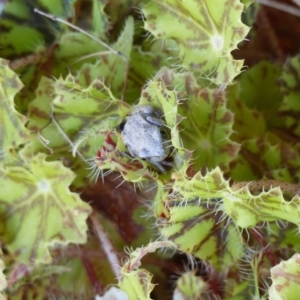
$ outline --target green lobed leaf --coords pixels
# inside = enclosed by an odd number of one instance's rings
[[[281,102],[282,98],[278,85],[276,82],[280,74],[280,67],[276,65],[266,61],[261,61],[246,72],[242,73],[238,84],[240,88],[239,96],[242,101],[246,103],[249,108],[254,109],[262,113],[265,119],[267,129],[277,126],[281,123],[277,116],[277,112]]]
[[[114,98],[109,89],[105,87],[101,81],[97,80],[93,81],[87,88],[82,87],[70,74],[65,80],[61,79],[56,82],[54,89],[56,97],[53,101],[52,107],[53,111],[53,115],[60,128],[61,133],[69,138],[73,142],[72,151],[74,152],[75,148],[79,148],[82,154],[89,157],[94,157],[98,149],[102,144],[106,133],[116,127],[119,121],[119,106],[123,105],[122,103]],[[124,104],[124,110],[126,109],[126,105]]]
[[[23,86],[17,75],[10,69],[8,61],[0,59],[0,122],[1,126],[0,129],[1,133],[0,142],[0,161],[7,163],[14,161],[18,158],[12,153],[22,144],[24,144],[30,140],[29,134],[28,130],[24,126],[27,120],[25,116],[21,115],[15,108],[14,97],[19,91]]]
[[[229,186],[229,182],[225,180],[219,167],[203,175],[199,172],[195,174],[192,178],[188,178],[182,170],[172,175],[175,180],[173,187],[173,192],[175,196],[180,192],[181,198],[179,195],[180,206],[184,203],[189,204],[185,199],[194,199],[191,203],[195,206],[194,202],[198,199],[207,199],[222,198],[222,205],[220,209],[233,220],[236,225],[243,228],[249,228],[253,227],[260,222],[270,222],[280,220],[288,221],[299,226],[299,205],[300,199],[298,194],[287,201],[283,196],[282,191],[279,186],[283,189],[289,190],[288,184],[283,182],[281,184],[271,181],[248,183],[244,185],[242,183]],[[185,218],[188,219],[193,217],[196,213],[196,209],[190,211]],[[290,191],[295,194],[298,186],[296,185],[295,191]],[[172,195],[169,200],[172,201]],[[198,209],[201,210],[200,204]]]
[[[107,0],[102,1],[100,2],[96,0],[93,0],[92,5],[93,3],[92,14],[92,24],[93,32],[97,33],[97,36],[103,40],[104,40],[109,29],[110,24],[109,23],[109,17],[104,11],[108,2]]]
[[[116,97],[123,98],[125,76],[127,76],[126,69],[126,63],[123,57],[119,55],[111,53],[107,54],[103,54],[99,53],[100,58],[94,63],[85,63],[79,71],[76,78],[81,86],[87,87],[93,80],[98,79],[102,80],[107,87],[108,85]],[[129,17],[126,22],[123,30],[116,43],[110,46],[115,50],[121,52],[129,61],[130,54],[132,49],[134,26],[133,18]],[[102,52],[106,52],[109,50],[104,47],[100,47]]]
[[[134,46],[131,55],[131,67],[130,72],[133,71],[134,75],[142,78],[137,78],[137,80],[144,79],[140,82],[146,82],[146,79],[153,77],[158,70],[164,67],[170,67],[177,61],[178,51],[177,43],[171,39],[169,40],[156,40],[149,45],[145,42],[140,46]],[[141,64],[144,68],[140,69]]]
[[[33,267],[26,265],[22,263],[14,263],[11,268],[9,272],[8,277],[9,286],[8,293],[11,299],[23,299],[25,296],[34,299],[42,299],[45,297],[47,289],[51,288],[51,284],[53,284],[54,279],[57,275],[59,277],[66,273],[72,272],[70,266],[48,265],[41,265]]]
[[[150,295],[150,294],[154,287],[154,284],[151,283],[152,276],[150,272],[149,272],[144,269],[140,269],[142,270],[136,270],[132,271],[129,273],[124,275],[119,283],[119,285],[120,289],[126,293],[129,297],[129,299],[136,300],[143,299],[147,300],[151,300]]]
[[[181,132],[181,138],[185,147],[193,152],[193,157],[195,160],[193,165],[195,169],[206,168],[212,168],[218,166],[224,169],[228,167],[228,163],[236,157],[241,146],[230,139],[233,132],[232,127],[234,123],[233,113],[227,107],[227,100],[224,91],[216,89],[201,88],[197,83],[195,77],[188,73],[180,79],[185,83],[183,85],[186,92],[188,100],[183,102],[179,107],[179,114],[184,117],[180,124]]]
[[[36,90],[36,97],[30,103],[28,107],[28,111],[29,119],[27,127],[32,133],[32,151],[34,152],[46,150],[41,140],[39,139],[37,134],[40,133],[45,140],[45,141],[49,141],[48,147],[53,149],[61,147],[65,143],[62,137],[57,134],[57,129],[53,123],[51,123],[51,110],[54,92],[54,83],[52,79],[44,77],[42,77]]]
[[[181,170],[176,173],[174,172],[172,176],[175,180],[173,187],[176,192],[180,192],[184,198],[190,199],[194,197],[199,197],[205,199],[218,198],[222,198],[226,193],[230,189],[229,182],[224,179],[223,174],[219,167],[217,167],[204,175],[198,172],[191,178],[190,178],[185,174],[185,170]]]
[[[51,1],[51,2],[42,0],[38,1],[29,1],[16,0],[7,2],[2,13],[0,21],[0,30],[1,34],[0,39],[0,57],[14,57],[30,53],[38,48],[36,43],[50,45],[61,31],[61,24],[44,17],[34,12],[34,7],[68,19],[72,10],[73,4],[77,0],[57,1]]]
[[[267,130],[266,121],[263,114],[260,109],[250,108],[245,100],[249,98],[242,92],[243,87],[238,83],[228,87],[227,100],[228,98],[227,104],[228,108],[234,113],[234,118],[233,131],[236,133],[232,135],[232,139],[240,143],[246,140],[253,138],[259,137],[265,135]],[[245,76],[247,75],[242,74],[241,77]],[[250,107],[255,105],[252,105],[249,103]],[[256,76],[253,78],[255,80]],[[250,92],[250,86],[249,89]],[[248,129],[251,128],[251,130]]]
[[[279,109],[279,113],[284,123],[284,127],[287,129],[290,134],[292,133],[295,137],[299,138],[300,134],[300,128],[298,115],[300,111],[300,106],[299,95],[300,97],[299,86],[300,82],[299,81],[300,56],[298,55],[288,60],[284,66],[282,73],[279,79],[281,91],[284,97]]]
[[[235,180],[251,180],[266,177],[283,181],[294,182],[298,182],[298,172],[296,171],[299,167],[299,152],[300,146],[296,137],[297,133],[298,120],[295,115],[297,100],[294,96],[288,101],[289,96],[297,92],[297,79],[295,75],[297,71],[297,64],[292,67],[298,59],[294,58],[293,62],[287,62],[280,77],[281,70],[279,66],[263,61],[256,65],[240,76],[240,82],[235,86],[229,86],[228,103],[230,108],[235,114],[235,123],[233,129],[238,133],[232,136],[234,140],[241,143],[242,147],[237,159],[231,161],[231,178]],[[284,110],[287,103],[294,103],[292,110]],[[289,121],[291,126],[288,125]]]
[[[120,136],[117,132],[117,127],[121,122],[123,117],[130,112],[129,106],[125,102],[115,99],[110,90],[103,85],[103,83],[98,80],[93,81],[89,87],[84,88],[70,75],[64,80],[59,80],[55,86],[55,91],[56,97],[53,101],[53,105],[54,117],[59,126],[59,130],[68,141],[74,155],[80,153],[91,163],[91,166],[97,176],[100,171],[109,169],[119,171],[128,180],[133,182],[142,180],[142,176],[147,173],[146,164],[122,154],[126,149],[120,140]]]
[[[157,72],[160,69],[164,67],[170,67],[176,63],[178,55],[178,48],[176,42],[173,40],[157,40],[150,44],[147,48],[144,44],[141,46],[134,46],[131,53],[130,64],[129,76],[128,81],[128,91],[129,99],[133,101],[141,96],[139,92],[146,82],[150,80]],[[131,102],[127,98],[126,101]]]
[[[1,179],[0,212],[2,221],[0,225],[0,234],[5,242],[9,250],[18,261],[28,264],[51,263],[51,257],[48,248],[56,244],[63,245],[71,243],[85,243],[87,226],[86,220],[91,210],[89,205],[81,201],[78,195],[70,192],[68,188],[74,178],[74,173],[63,166],[61,162],[45,162],[45,154],[39,154],[32,158],[28,169],[21,167],[10,167],[1,170]]]
[[[173,39],[178,43],[179,49],[179,56],[182,61],[183,68],[197,73],[197,76],[206,77],[211,81],[219,85],[226,85],[231,82],[241,71],[244,62],[240,60],[234,60],[231,55],[231,51],[235,49],[238,43],[244,39],[250,29],[240,21],[244,6],[239,0],[231,0],[221,2],[217,0],[208,0],[199,2],[195,0],[180,2],[173,0],[165,0],[163,1],[150,1],[142,10],[146,18],[145,25],[145,29],[151,32],[156,38],[163,39]],[[178,24],[175,28],[172,24]]]
[[[196,169],[208,167],[210,168],[219,165],[224,169],[228,168],[229,162],[235,158],[239,150],[240,146],[231,140],[233,121],[233,114],[226,106],[227,101],[223,91],[216,89],[201,88],[197,83],[195,77],[190,73],[177,74],[173,71],[167,68],[163,68],[155,75],[163,80],[168,90],[173,91],[176,96],[177,102],[168,100],[169,106],[165,108],[166,116],[170,114],[171,106],[178,102],[177,108],[178,113],[176,123],[171,125],[173,137],[176,133],[173,129],[179,130],[180,142],[177,142],[177,148],[183,147],[193,152],[193,167]],[[175,111],[174,107],[171,111]],[[175,140],[172,144],[175,145]]]
[[[273,283],[269,289],[269,294],[270,300],[284,300],[282,299],[297,300],[299,297],[299,289],[300,283],[299,279],[300,265],[300,253],[295,253],[288,261],[283,261],[279,264],[271,269],[271,278]]]
[[[227,297],[224,297],[224,299],[229,300],[240,300],[251,299],[255,299],[253,295],[254,293],[254,288],[251,281],[250,280],[251,284],[249,284],[249,280],[245,280],[245,278],[242,282],[231,280],[233,279],[230,279],[226,281],[226,291]],[[260,298],[260,300],[265,300],[264,298]]]
[[[158,222],[157,226],[163,237],[176,243],[183,252],[194,255],[202,260],[208,261],[212,265],[218,270],[225,270],[243,256],[243,247],[241,244],[241,236],[238,228],[228,223],[227,219],[223,217],[221,207],[222,203],[221,199],[202,199],[195,194],[190,198],[185,197],[179,193],[176,187],[171,195],[163,191],[162,186],[159,186],[155,201],[154,212]]]
[[[257,195],[253,194],[256,188],[258,193],[262,187],[251,187],[252,193],[250,191],[248,185],[235,191],[234,189],[223,198],[224,204],[224,209],[228,215],[232,218],[236,225],[245,228],[253,227],[260,222],[270,222],[280,220],[288,221],[297,225],[300,226],[299,215],[300,212],[299,207],[300,199],[298,195],[294,196],[290,201],[286,201],[283,196],[281,189],[278,187],[271,188],[267,191],[263,191]],[[251,186],[251,182],[249,182],[249,186]]]
[[[265,176],[266,177],[277,180],[295,183],[299,181],[299,176],[298,169],[300,165],[299,146],[290,144],[271,133],[266,136],[247,140],[245,140],[242,144],[241,150],[237,158],[231,164],[232,169],[231,172],[232,179],[238,181],[242,181],[259,179]]]
[[[195,276],[195,272],[191,271],[189,271],[180,276],[176,283],[176,287],[173,295],[173,299],[178,299],[191,300],[199,298],[207,289],[208,287],[208,283],[204,281],[201,277]]]
[[[106,0],[107,2],[106,8],[105,10],[107,13],[111,22],[117,25],[120,23],[122,24],[124,20],[124,16],[125,16],[129,13],[127,12],[134,10],[141,5],[149,0],[133,0],[127,1],[129,0],[124,0],[110,1]]]
[[[295,252],[300,252],[300,237],[298,233],[298,228],[295,224],[289,223],[285,223],[284,226],[278,226],[275,222],[266,228],[265,232],[263,232],[265,239],[269,241],[270,245],[276,250],[274,251],[280,251],[280,257],[283,259],[287,259],[291,257]]]
[[[56,160],[60,160],[67,166],[72,167],[73,172],[75,172],[77,176],[73,182],[73,186],[80,187],[85,185],[88,177],[91,172],[88,168],[88,164],[78,156],[74,158],[70,150],[72,147],[70,143],[66,138],[66,136],[61,133],[52,118],[52,106],[53,98],[55,98],[54,80],[42,76],[36,91],[36,98],[30,103],[28,108],[29,120],[27,127],[31,132],[31,142],[23,152],[23,158],[26,160],[31,158],[35,154],[41,152],[52,155],[48,158],[54,161]],[[71,134],[69,139],[72,139],[73,135]],[[76,132],[72,131],[74,135]]]

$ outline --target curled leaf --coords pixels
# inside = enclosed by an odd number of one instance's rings
[[[0,59],[0,128],[0,161],[3,161],[7,163],[16,159],[12,155],[13,150],[16,150],[17,147],[29,141],[29,134],[27,130],[24,125],[27,121],[26,117],[20,114],[15,108],[14,97],[19,91],[23,86],[23,85],[18,77],[9,67],[8,61]]]
[[[136,300],[143,299],[150,300],[150,293],[154,287],[154,284],[151,283],[152,276],[149,272],[144,269],[139,269],[141,264],[141,260],[147,253],[156,251],[161,248],[177,249],[177,246],[173,243],[169,241],[159,241],[151,243],[144,247],[138,248],[130,254],[128,261],[122,266],[121,271],[122,276],[119,280],[118,284],[121,290],[123,290],[129,297],[129,299]]]

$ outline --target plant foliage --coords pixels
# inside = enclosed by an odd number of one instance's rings
[[[0,266],[0,299],[225,299],[297,299],[299,265],[300,189],[299,180],[300,120],[300,55],[277,61],[258,60],[246,69],[243,58],[246,36],[254,42],[260,31],[250,29],[242,20],[254,25],[266,12],[251,0],[241,0],[81,1],[30,1],[12,0],[0,5],[0,236],[2,244]],[[164,173],[150,161],[131,156],[122,140],[122,128],[136,107],[152,106],[162,111],[171,146]],[[60,20],[38,13],[34,9],[57,16]]]

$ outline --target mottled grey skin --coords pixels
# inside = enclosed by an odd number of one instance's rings
[[[168,165],[169,163],[163,161],[169,156],[171,150],[170,146],[171,146],[170,138],[166,132],[166,125],[162,117],[163,116],[162,111],[151,106],[137,106],[133,111],[124,124],[121,132],[124,143],[132,157],[136,157],[147,160],[158,167],[162,172],[166,172],[162,164]]]

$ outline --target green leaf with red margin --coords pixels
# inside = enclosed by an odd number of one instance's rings
[[[124,16],[128,15],[128,12],[133,11],[134,11],[141,5],[148,2],[148,0],[129,0],[131,1],[126,0],[122,0],[112,1],[106,0],[107,2],[107,6],[106,4],[105,11],[107,12],[109,19],[112,23],[117,25],[123,22],[124,20]]]
[[[253,297],[254,291],[254,286],[251,284],[249,284],[249,280],[251,283],[251,280],[243,278],[243,281],[239,280],[234,280],[230,278],[229,277],[226,281],[226,287],[223,289],[225,290],[227,295],[223,298],[226,300],[244,300],[248,298],[246,297],[252,297],[249,299],[256,299]],[[267,299],[261,298],[258,299],[262,300],[266,300]]]
[[[228,220],[222,210],[222,203],[221,199],[208,199],[198,197],[196,192],[190,197],[184,197],[175,186],[175,191],[171,194],[164,190],[162,185],[159,184],[154,206],[154,214],[157,219],[157,226],[160,231],[162,236],[172,241],[178,245],[180,250],[186,253],[194,255],[202,260],[208,261],[212,265],[218,270],[226,270],[231,264],[236,264],[243,254],[243,247],[241,241],[241,236],[237,227],[232,224],[228,224]]]
[[[248,71],[241,74],[240,79],[238,83],[239,87],[239,97],[249,108],[254,109],[258,111],[263,114],[266,124],[266,128],[269,129],[279,125],[281,122],[278,117],[277,114],[278,109],[282,101],[282,96],[280,92],[277,80],[280,75],[280,67],[276,65],[266,61],[261,61],[261,62],[252,67]]]
[[[158,70],[164,67],[170,67],[177,61],[178,53],[178,48],[176,42],[171,39],[169,40],[156,40],[148,45],[147,40],[140,46],[134,46],[131,55],[131,65],[130,72],[132,69],[136,76],[141,76],[142,82],[146,82],[148,78],[153,77]],[[140,65],[144,66],[141,70]]]
[[[70,243],[85,243],[87,238],[86,233],[87,227],[86,220],[91,210],[89,205],[81,201],[78,195],[69,191],[69,186],[74,179],[74,173],[63,166],[61,162],[46,162],[44,154],[38,154],[31,159],[28,163],[29,169],[22,167],[11,167],[1,170],[1,179],[0,212],[1,216],[0,233],[10,252],[18,262],[22,262],[27,265],[33,264],[48,263],[52,260],[48,248],[57,245],[66,245]]]
[[[28,111],[29,119],[27,127],[32,133],[32,138],[31,149],[33,153],[44,151],[46,150],[45,146],[42,142],[42,140],[38,138],[38,132],[43,137],[44,141],[48,142],[47,146],[52,149],[58,149],[67,143],[66,142],[61,135],[57,135],[57,129],[54,123],[51,123],[51,112],[53,97],[55,94],[54,86],[54,82],[51,78],[42,77],[37,88],[35,93],[36,95],[35,99],[28,104]]]
[[[47,293],[46,291],[51,289],[51,285],[54,281],[56,276],[63,276],[63,273],[70,273],[71,271],[70,266],[49,265],[29,266],[22,263],[14,263],[10,268],[8,275],[8,294],[11,299],[23,299],[27,297],[30,299],[44,299]]]
[[[145,25],[145,29],[151,32],[156,38],[165,39],[173,39],[178,43],[179,51],[179,56],[182,61],[183,68],[189,71],[196,72],[198,76],[207,78],[214,83],[224,86],[232,82],[234,78],[240,73],[244,62],[240,60],[234,60],[231,54],[232,50],[236,49],[239,42],[243,41],[249,30],[249,28],[241,22],[241,15],[244,9],[244,5],[238,0],[230,0],[221,2],[217,0],[210,0],[200,1],[194,0],[190,1],[180,2],[173,0],[167,0],[159,1],[150,1],[142,10],[146,18]],[[179,24],[175,27],[171,24]]]
[[[108,33],[109,31],[109,25],[110,27],[109,17],[105,12],[106,7],[109,0],[105,0],[100,2],[96,0],[93,0],[92,5],[93,3],[92,14],[92,28],[94,33],[97,33],[97,36],[103,40],[105,39],[107,31]]]
[[[49,147],[60,154],[68,155],[68,149],[72,149],[73,154],[80,153],[87,160],[91,161],[91,166],[97,177],[100,171],[109,169],[119,171],[126,180],[134,182],[141,181],[143,177],[157,178],[157,174],[147,170],[148,163],[136,158],[130,158],[122,153],[127,151],[122,142],[121,136],[117,131],[118,126],[131,110],[129,105],[122,101],[115,99],[110,90],[103,85],[99,80],[95,80],[88,88],[84,88],[77,82],[73,76],[69,75],[65,80],[61,79],[57,80],[55,84],[51,84],[48,79],[42,79],[38,92],[39,97],[31,104],[30,109],[32,120],[28,127],[36,131],[42,129],[41,133],[44,139],[50,141]],[[160,107],[163,111],[167,111],[166,117],[168,126],[172,128],[172,142],[176,148],[180,148],[180,141],[178,129],[176,125],[178,121],[177,113],[177,100],[175,91],[168,91],[161,80],[155,79],[146,86],[142,93],[140,105],[146,104]],[[53,123],[46,127],[50,114],[53,109]],[[182,160],[177,153],[175,160],[179,165]],[[63,138],[57,139],[57,131],[61,133]],[[56,96],[51,105],[51,98],[54,94]],[[40,100],[42,96],[45,101],[41,104]],[[164,99],[167,94],[168,100]]]
[[[240,148],[239,144],[231,140],[231,136],[233,132],[234,116],[232,112],[227,107],[227,99],[224,91],[217,89],[202,88],[198,85],[194,76],[190,73],[181,75],[175,75],[172,84],[180,89],[181,93],[185,92],[185,97],[189,100],[182,101],[178,108],[179,114],[184,118],[180,124],[180,136],[183,142],[184,147],[192,151],[194,160],[193,165],[196,170],[202,167],[207,168],[212,168],[219,166],[224,170],[228,168],[228,164],[237,156]]]
[[[29,1],[16,0],[7,2],[1,15],[0,24],[0,29],[1,33],[0,40],[0,57],[13,57],[25,55],[35,50],[37,43],[46,43],[49,45],[61,31],[61,24],[44,17],[34,12],[34,8],[40,8],[40,9],[65,18],[69,17],[73,7],[74,0],[68,1],[55,1],[50,2],[46,1]]]
[[[237,142],[241,143],[248,139],[264,136],[267,130],[266,121],[263,114],[260,110],[255,109],[248,106],[245,100],[248,98],[243,98],[241,93],[242,87],[238,82],[237,84],[229,86],[227,92],[227,106],[234,114],[234,118],[233,131],[236,133],[232,135],[232,139]],[[242,74],[241,77],[246,75]],[[248,129],[251,128],[251,130]]]
[[[269,289],[269,296],[271,300],[279,300],[283,299],[296,300],[299,298],[299,293],[300,279],[299,275],[300,269],[300,254],[296,253],[288,261],[283,261],[279,264],[271,269],[271,278],[273,283]]]
[[[74,155],[80,153],[89,164],[97,178],[102,171],[108,169],[118,171],[123,175],[126,180],[134,182],[141,181],[144,174],[148,172],[146,168],[146,163],[136,159],[132,159],[122,153],[126,149],[122,142],[120,134],[117,133],[117,128],[121,121],[130,111],[130,106],[124,102],[114,98],[109,88],[105,87],[99,80],[95,80],[88,88],[84,88],[70,75],[64,80],[61,79],[57,81],[54,89],[56,97],[53,101],[53,109],[55,122],[57,123],[57,129],[68,141]],[[51,139],[55,139],[54,135]]]
[[[257,147],[264,147],[264,144],[259,137],[265,136],[267,131],[266,121],[262,112],[258,110],[249,108],[241,96],[241,91],[242,87],[238,83],[228,87],[228,91],[227,96],[228,100],[227,105],[230,110],[234,113],[234,120],[233,129],[234,133],[231,138],[233,140],[241,144],[241,148],[237,156],[230,162],[230,175],[233,180],[238,181],[244,181],[262,178],[261,170],[265,171],[265,169],[260,162],[264,154],[255,155],[252,150],[253,147],[247,147],[252,143],[257,143]]]
[[[178,244],[182,251],[195,255],[201,259],[207,260],[218,269],[234,264],[243,255],[243,246],[239,228],[252,228],[261,222],[274,222],[279,220],[288,221],[299,226],[300,205],[300,199],[297,195],[286,201],[277,181],[264,181],[245,184],[239,183],[232,186],[226,181],[219,167],[203,175],[199,172],[192,177],[185,176],[186,172],[183,168],[177,172],[173,172],[172,176],[174,183],[168,189],[164,189],[163,184],[159,185],[154,204],[154,214],[158,222],[158,227],[163,237],[171,240]],[[294,194],[299,187],[295,186],[290,187],[283,181],[280,186],[286,192]]]
[[[128,74],[127,74],[125,57],[129,61],[130,54],[132,49],[134,29],[134,22],[132,17],[129,17],[126,21],[125,26],[123,30],[116,43],[110,46],[115,50],[122,54],[123,56],[116,54],[112,53],[106,54],[99,54],[100,58],[96,62],[90,63],[85,63],[80,69],[76,78],[79,84],[85,87],[89,86],[93,80],[99,79],[103,81],[105,85],[109,87],[115,97],[122,99],[126,99],[125,95],[123,94],[124,90],[125,78]],[[99,47],[103,53],[109,50],[104,47]],[[86,36],[81,38],[86,39]]]
[[[295,183],[299,182],[299,173],[298,171],[300,164],[299,146],[290,144],[280,139],[275,134],[270,133],[267,135],[259,138],[249,139],[244,141],[238,156],[230,165],[231,167],[230,174],[233,180],[238,181],[243,181],[259,179],[265,177],[288,182]]]
[[[231,187],[228,182],[224,177],[220,168],[216,168],[204,175],[199,172],[195,174],[192,178],[188,178],[182,170],[172,175],[175,180],[173,187],[174,194],[178,192],[186,199],[191,199],[194,197],[199,197],[202,199],[222,198],[222,209],[234,222],[238,226],[245,228],[251,228],[261,221],[270,222],[278,220],[285,220],[300,226],[299,215],[300,211],[299,207],[300,199],[297,193],[297,186],[290,187],[288,183],[282,181],[281,185],[273,181],[249,182],[246,184],[239,183],[235,184]],[[288,202],[283,195],[283,191],[293,193]]]
[[[163,80],[168,90],[172,90],[176,91],[177,103],[179,104],[177,109],[178,113],[176,127],[180,134],[180,146],[185,148],[193,152],[193,167],[196,169],[203,167],[213,168],[219,165],[224,169],[228,168],[228,164],[236,157],[240,147],[237,143],[231,140],[231,136],[233,132],[232,127],[234,122],[232,112],[226,107],[227,101],[223,91],[216,89],[201,88],[197,83],[195,77],[190,73],[177,74],[173,71],[163,67],[156,75]],[[169,114],[167,106],[165,111]]]
[[[58,79],[54,85],[55,97],[52,104],[53,116],[57,124],[57,130],[67,139],[68,137],[73,154],[78,149],[84,157],[90,158],[95,156],[99,147],[101,147],[106,134],[116,127],[120,122],[119,107],[121,106],[125,111],[129,111],[129,106],[114,98],[109,89],[105,87],[101,81],[97,80],[93,81],[88,87],[83,87],[77,82],[73,76],[69,75],[66,79]]]
[[[242,144],[241,149],[236,159],[231,162],[230,169],[230,174],[232,179],[237,181],[258,179],[265,177],[291,182],[297,182],[298,175],[296,170],[299,168],[299,154],[300,145],[295,135],[291,133],[292,127],[288,128],[285,124],[289,118],[297,129],[297,119],[293,110],[297,111],[296,106],[288,112],[283,109],[287,99],[283,99],[278,86],[278,77],[280,74],[280,68],[268,62],[261,62],[240,76],[240,81],[234,86],[229,86],[228,101],[228,106],[235,115],[235,121],[233,130],[237,133],[233,135],[233,139]],[[296,67],[293,71],[285,72],[280,78],[281,90],[287,98],[290,93],[296,93],[297,85],[293,88],[288,86],[284,79],[291,78],[291,85]],[[289,103],[297,106],[297,101],[294,96]]]
[[[90,165],[79,157],[74,158],[70,152],[70,149],[74,150],[75,144],[86,158],[95,157],[97,150],[97,142],[101,146],[104,138],[99,132],[98,136],[92,128],[93,119],[97,124],[97,112],[99,115],[99,122],[102,122],[101,114],[109,104],[113,102],[105,89],[103,93],[96,88],[101,87],[103,83],[95,82],[89,88],[85,89],[80,86],[75,82],[74,78],[70,75],[65,80],[60,79],[55,82],[51,79],[43,77],[40,81],[36,93],[36,98],[29,104],[29,115],[30,119],[27,126],[32,131],[32,142],[26,150],[29,157],[34,153],[42,152],[51,153],[51,160],[57,160],[62,159],[70,166],[77,176],[73,184],[80,188],[86,184],[86,179],[91,172],[87,167]],[[56,95],[62,101],[61,105],[60,112],[55,115],[53,121],[53,102],[55,102]],[[96,107],[100,109],[95,111],[94,115],[92,111],[89,119],[86,115],[88,107],[94,108]],[[60,123],[60,119],[69,118],[68,126]],[[82,105],[82,116],[77,111],[78,105]],[[95,145],[93,149],[89,148],[88,145]],[[64,113],[64,106],[68,107]],[[112,108],[118,109],[112,104]],[[86,128],[90,129],[83,133]],[[85,124],[90,127],[84,127]],[[102,109],[100,102],[103,104]],[[80,148],[81,144],[85,145]]]
[[[252,228],[260,222],[273,222],[279,220],[289,221],[299,226],[300,222],[299,217],[300,211],[299,207],[300,201],[298,194],[287,201],[283,196],[282,190],[278,187],[270,187],[268,191],[263,191],[256,196],[255,193],[266,187],[251,185],[250,181],[248,185],[240,188],[236,187],[238,189],[233,188],[232,192],[227,194],[223,199],[224,203],[224,209],[228,215],[232,218],[235,224],[243,228]]]
[[[9,67],[8,61],[0,59],[0,121],[1,125],[0,130],[0,161],[5,163],[9,163],[14,162],[19,159],[16,153],[14,153],[21,144],[27,143],[30,139],[28,130],[24,126],[27,120],[25,116],[21,115],[15,108],[14,99],[15,96],[23,86],[17,74],[14,73]]]
[[[130,99],[136,99],[140,97],[140,91],[144,84],[150,80],[157,72],[160,68],[165,67],[170,67],[177,62],[178,52],[177,45],[174,40],[156,40],[148,46],[146,42],[141,46],[135,46],[133,47],[130,59],[130,66],[128,82],[128,92],[130,92]]]

